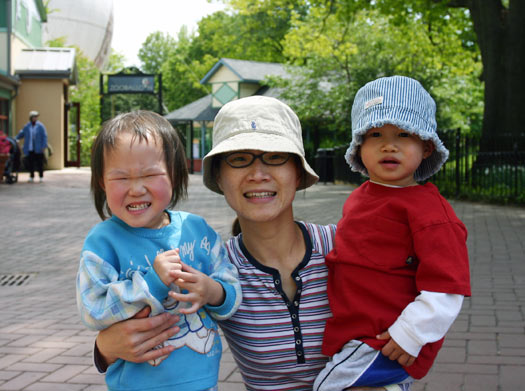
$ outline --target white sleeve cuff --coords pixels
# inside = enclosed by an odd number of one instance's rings
[[[417,357],[421,349],[425,344],[437,341],[444,337],[444,336],[460,312],[464,296],[456,294],[422,291],[413,302],[406,307],[398,318],[388,330],[392,338],[410,355]]]

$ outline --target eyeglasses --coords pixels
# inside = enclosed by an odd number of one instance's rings
[[[279,166],[284,164],[288,161],[290,157],[290,153],[282,152],[265,152],[260,154],[256,154],[249,152],[233,152],[222,156],[222,159],[230,166],[234,168],[242,168],[250,166],[258,157],[265,165],[274,166]]]

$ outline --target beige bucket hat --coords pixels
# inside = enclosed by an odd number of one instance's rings
[[[259,150],[265,152],[287,152],[295,154],[300,158],[305,175],[304,179],[297,190],[309,187],[317,182],[319,178],[315,172],[309,165],[305,158],[300,120],[289,106],[275,98],[263,96],[251,96],[229,102],[222,107],[214,120],[212,144],[212,150],[203,158],[203,181],[205,186],[216,193],[223,194],[219,188],[212,172],[212,162],[214,156],[228,152],[243,150]]]

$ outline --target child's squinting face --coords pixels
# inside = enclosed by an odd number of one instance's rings
[[[103,183],[108,205],[112,213],[132,227],[159,228],[167,224],[167,217],[164,213],[165,208],[169,205],[172,195],[172,187],[165,161],[161,141],[155,139],[150,136],[147,141],[140,141],[137,137],[132,143],[132,134],[123,131],[117,138],[115,146],[112,150],[105,150],[104,155],[104,168]]]
[[[432,152],[434,148],[432,141],[423,141],[418,136],[407,132],[391,124],[387,124],[379,128],[374,128],[369,130],[364,137],[364,141],[360,147],[360,156],[367,170],[371,180],[377,182],[389,185],[402,186],[409,186],[417,184],[414,178],[414,173],[419,166],[422,160],[429,156]]]

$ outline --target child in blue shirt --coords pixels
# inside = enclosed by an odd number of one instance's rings
[[[119,115],[105,124],[93,144],[91,189],[97,211],[103,221],[90,230],[83,246],[77,280],[77,303],[82,320],[91,330],[101,330],[115,323],[132,317],[148,305],[152,316],[166,311],[179,315],[179,332],[166,342],[176,351],[169,355],[148,363],[135,363],[118,360],[107,369],[106,382],[109,390],[217,390],[219,364],[222,350],[216,320],[227,319],[235,312],[241,301],[241,291],[235,267],[229,262],[219,235],[200,217],[189,213],[170,210],[186,193],[188,177],[182,143],[169,122],[160,115],[146,111],[138,111]]]

